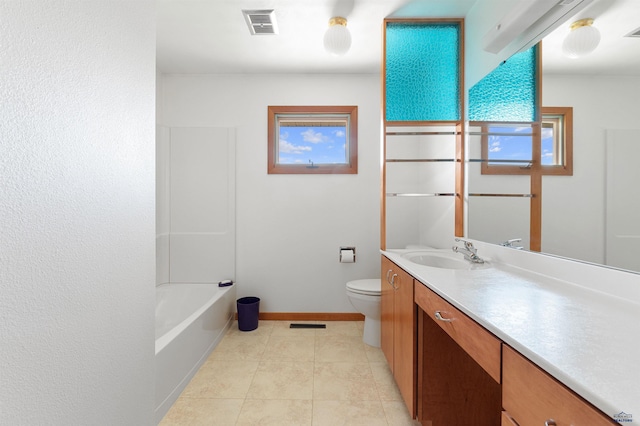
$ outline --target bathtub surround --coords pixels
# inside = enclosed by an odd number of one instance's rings
[[[224,127],[169,127],[159,126],[157,140],[157,207],[156,214],[157,274],[156,283],[217,283],[224,279],[235,279],[235,196],[236,164],[235,129]]]
[[[97,0],[56,2],[0,1],[0,117],[0,224],[1,230],[0,267],[0,425],[151,425],[153,420],[154,366],[153,334],[154,322],[154,223],[155,1],[122,2]]]

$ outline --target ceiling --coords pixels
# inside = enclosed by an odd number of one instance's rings
[[[157,33],[157,65],[161,73],[225,74],[230,73],[376,73],[380,71],[383,18],[390,16],[464,17],[476,0],[204,0],[158,0]],[[594,26],[600,30],[602,36],[600,46],[590,55],[580,59],[565,59],[561,53],[562,40],[569,30],[567,23],[548,35],[543,43],[543,67],[547,73],[640,75],[640,38],[623,38],[626,34],[640,27],[640,0],[596,0],[570,21],[587,17],[594,18]],[[348,27],[352,35],[352,46],[345,56],[335,57],[323,49],[323,36],[331,16],[345,16],[348,20]],[[242,9],[274,9],[279,35],[251,35],[243,16]]]

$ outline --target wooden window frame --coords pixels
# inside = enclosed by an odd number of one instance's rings
[[[358,159],[357,154],[357,132],[358,128],[357,113],[357,106],[268,106],[268,163],[267,170],[268,174],[357,174]],[[293,117],[303,115],[323,117],[333,115],[348,116],[347,142],[348,150],[348,163],[342,164],[281,164],[277,162],[278,154],[278,118],[289,114]]]
[[[541,111],[542,119],[541,124],[544,128],[545,124],[554,119],[552,118],[545,120],[545,116],[552,117],[562,116],[563,124],[562,131],[564,164],[558,165],[540,165],[540,170],[542,175],[573,176],[573,112],[572,107],[542,107]],[[481,167],[481,174],[486,175],[531,175],[531,166],[505,165],[501,165],[491,164],[487,161],[483,161]],[[488,130],[489,125],[482,125],[481,152],[481,158],[488,160],[489,141]],[[531,138],[537,138],[540,144],[540,135],[535,132]]]

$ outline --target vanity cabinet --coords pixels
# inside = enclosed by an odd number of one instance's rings
[[[618,424],[593,407],[576,394],[510,347],[505,344],[503,348],[503,400],[502,404],[505,411],[502,418],[502,426],[518,425],[523,426],[538,426],[547,424],[557,426],[609,426]]]
[[[404,401],[411,415],[415,418],[416,406],[416,396],[415,392],[416,376],[416,307],[414,303],[414,278],[388,259],[382,255],[381,268],[382,283],[381,300],[381,348],[386,358]]]
[[[478,426],[499,425],[501,413],[501,341],[424,285],[415,280],[415,302],[418,307],[418,340],[417,417],[424,426],[453,425]]]

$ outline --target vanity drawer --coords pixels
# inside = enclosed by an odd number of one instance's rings
[[[501,341],[473,320],[447,302],[420,282],[415,281],[415,303],[431,318],[466,352],[498,383],[500,383],[501,363]]]
[[[503,407],[519,426],[540,426],[546,423],[561,426],[609,426],[618,424],[606,416],[565,386],[511,348],[504,344],[503,349],[503,381],[502,385],[503,393]]]

